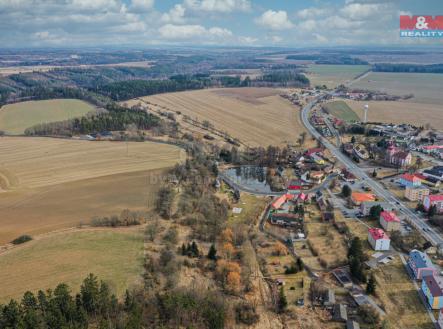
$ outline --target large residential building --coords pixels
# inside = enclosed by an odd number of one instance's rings
[[[403,174],[400,178],[399,182],[402,186],[407,187],[417,187],[421,185],[421,179],[411,174]]]
[[[294,198],[294,195],[290,194],[285,194],[281,196],[274,200],[272,204],[271,203],[271,208],[275,210],[278,209],[280,209],[285,203]]]
[[[371,193],[353,192],[352,191],[351,198],[352,202],[356,205],[359,206],[363,202],[371,201],[375,201],[376,199],[375,195]]]
[[[405,194],[405,198],[411,201],[421,201],[423,200],[425,196],[429,195],[430,191],[428,188],[419,186],[417,187],[406,187]]]
[[[388,235],[381,229],[377,228],[370,228],[368,231],[368,240],[373,249],[377,251],[384,251],[389,250],[390,244],[390,239]]]
[[[411,152],[407,151],[404,151],[396,147],[395,147],[392,142],[388,147],[386,151],[385,158],[386,163],[396,166],[403,167],[411,165],[412,161],[412,156]]]
[[[400,220],[394,212],[390,211],[382,211],[380,215],[379,221],[381,226],[383,227],[385,231],[395,231],[400,230]]]
[[[443,283],[440,278],[434,275],[432,275],[423,277],[421,289],[426,298],[429,305],[433,310],[438,310],[443,308]]]
[[[413,249],[409,254],[409,258],[407,264],[413,275],[415,280],[422,280],[424,276],[433,275],[437,275],[437,272],[433,265],[431,260],[427,254],[420,251]]]
[[[395,206],[394,206],[387,202],[373,201],[365,201],[360,204],[360,211],[363,216],[368,216],[370,212],[370,209],[374,206],[380,205],[384,211],[391,211],[395,210]]]
[[[435,205],[437,209],[437,213],[439,214],[443,213],[443,194],[439,194],[441,195],[429,195],[424,197],[423,202],[424,208],[425,208],[427,212],[431,207]]]

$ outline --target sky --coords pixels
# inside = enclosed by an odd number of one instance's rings
[[[0,0],[0,48],[31,47],[66,47],[133,46],[144,47],[166,45],[222,46],[322,47],[367,45],[372,46],[412,45],[423,43],[439,46],[443,46],[443,39],[424,40],[403,38],[399,37],[399,14],[430,15],[443,15],[443,0]]]

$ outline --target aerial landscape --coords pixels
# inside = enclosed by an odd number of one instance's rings
[[[200,329],[244,328],[263,329],[422,329],[443,328],[443,15],[443,3],[438,0],[417,1],[373,0],[278,1],[250,0],[68,0],[64,1],[0,0],[0,285],[0,329],[163,329],[167,328]]]

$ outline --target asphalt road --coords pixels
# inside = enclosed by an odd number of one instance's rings
[[[443,244],[443,238],[431,227],[426,223],[424,219],[420,217],[405,205],[393,194],[388,190],[383,187],[369,176],[350,159],[345,155],[335,146],[327,140],[313,127],[309,121],[309,114],[311,110],[318,101],[327,94],[322,94],[316,99],[306,105],[302,110],[301,116],[303,123],[310,133],[322,143],[333,155],[336,159],[342,163],[359,179],[364,180],[367,185],[371,187],[375,194],[389,202],[396,207],[399,211],[405,215],[407,220],[431,243],[436,246]],[[328,93],[332,94],[333,92]]]

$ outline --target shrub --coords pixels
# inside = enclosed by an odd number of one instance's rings
[[[12,244],[17,245],[25,243],[32,240],[32,237],[28,235],[22,235],[12,241]]]
[[[240,302],[242,303],[237,304],[235,308],[236,319],[237,323],[242,323],[248,325],[252,325],[258,322],[259,318],[259,316],[256,311],[255,307],[249,303],[245,302]]]

